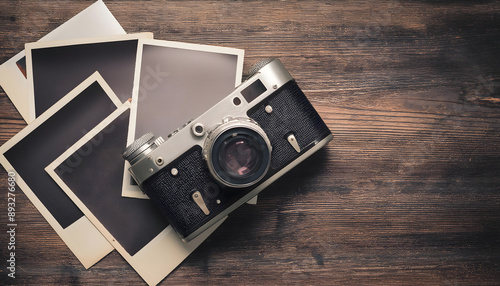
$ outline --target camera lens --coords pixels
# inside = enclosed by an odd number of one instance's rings
[[[223,184],[232,187],[240,188],[249,186],[254,184],[264,177],[269,167],[270,163],[271,146],[263,130],[254,123],[241,120],[234,122],[230,122],[214,130],[210,135],[206,147],[207,155],[207,161],[210,171],[215,178]]]
[[[230,137],[221,144],[221,149],[219,152],[219,163],[224,171],[230,176],[237,179],[251,177],[258,169],[262,160],[262,151],[258,143],[254,138],[248,137],[242,134],[239,134],[233,137]]]
[[[270,159],[270,151],[265,139],[259,134],[253,130],[241,127],[227,130],[220,135],[215,141],[212,150],[211,162],[215,173],[227,185],[235,187],[242,187],[250,185],[259,180],[266,172],[268,168]]]

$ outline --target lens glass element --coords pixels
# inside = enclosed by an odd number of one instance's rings
[[[221,180],[225,184],[234,187],[243,187],[251,185],[257,182],[264,176],[268,169],[270,164],[270,146],[261,134],[249,128],[241,127],[237,127],[222,132],[215,140],[212,146],[210,163],[212,167],[213,174]]]
[[[255,173],[258,169],[262,160],[262,151],[258,143],[255,139],[242,135],[235,134],[235,136],[230,137],[223,142],[221,146],[221,150],[219,153],[219,161],[222,168],[229,176],[239,179],[249,177]]]

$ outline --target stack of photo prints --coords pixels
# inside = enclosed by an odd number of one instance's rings
[[[89,268],[115,249],[119,252],[148,285],[157,285],[172,271],[220,225],[223,220],[187,244],[181,240],[135,183],[128,172],[129,165],[121,156],[123,149],[137,138],[148,132],[164,137],[191,119],[196,118],[233,91],[241,83],[244,51],[240,49],[158,40],[150,33],[126,34],[102,1],[98,1],[36,42],[26,44],[24,50],[0,66],[0,84],[28,125],[0,148],[0,162],[7,172],[15,172],[18,185],[83,265]]]

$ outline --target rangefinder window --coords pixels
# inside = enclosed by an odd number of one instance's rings
[[[249,103],[252,101],[267,90],[260,80],[256,80],[256,81],[241,91],[241,93],[247,102]]]

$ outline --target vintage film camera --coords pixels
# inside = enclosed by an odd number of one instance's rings
[[[256,64],[250,73],[250,77],[233,92],[198,118],[189,122],[169,135],[166,140],[149,133],[142,136],[125,149],[123,156],[131,165],[130,172],[143,191],[148,195],[177,233],[186,241],[191,240],[232,211],[256,195],[267,186],[332,140],[333,136],[330,131],[281,62],[277,59],[268,59]]]

